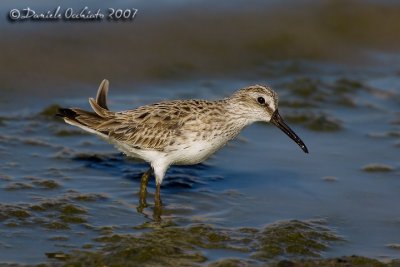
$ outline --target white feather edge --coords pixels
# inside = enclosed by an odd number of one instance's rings
[[[69,124],[75,126],[76,126],[86,131],[97,135],[107,140],[110,138],[106,135],[88,127],[77,122],[69,119],[68,118],[64,118],[64,121]]]

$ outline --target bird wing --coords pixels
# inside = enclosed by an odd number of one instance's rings
[[[98,131],[107,132],[110,138],[120,142],[123,142],[137,149],[144,149],[165,150],[166,147],[172,144],[175,138],[180,135],[181,129],[186,122],[196,116],[193,110],[196,109],[192,104],[190,100],[186,101],[175,101],[163,102],[151,105],[140,107],[136,109],[121,112],[117,112],[109,119],[96,127]]]

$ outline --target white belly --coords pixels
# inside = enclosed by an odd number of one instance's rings
[[[141,159],[151,163],[152,162],[162,159],[170,165],[190,165],[197,164],[205,160],[226,144],[228,140],[214,140],[213,142],[207,141],[198,141],[182,144],[174,148],[169,147],[168,151],[162,151],[141,149],[137,149],[133,148],[125,143],[117,142],[116,141],[112,142],[117,148],[128,156]]]
[[[172,163],[170,164],[181,165],[190,165],[199,163],[205,160],[225,145],[227,141],[223,140],[223,142],[213,142],[201,141],[191,142],[190,144],[186,144],[181,146],[175,151],[168,153],[167,158],[169,158]]]

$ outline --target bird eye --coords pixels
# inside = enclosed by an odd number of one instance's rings
[[[259,104],[265,104],[265,99],[262,97],[258,97],[257,100]]]

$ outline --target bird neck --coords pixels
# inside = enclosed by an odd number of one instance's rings
[[[253,122],[249,117],[247,112],[246,111],[246,107],[243,107],[237,102],[233,99],[229,98],[220,101],[224,101],[224,105],[226,109],[226,116],[227,120],[234,122],[236,128],[240,130],[241,130]]]

